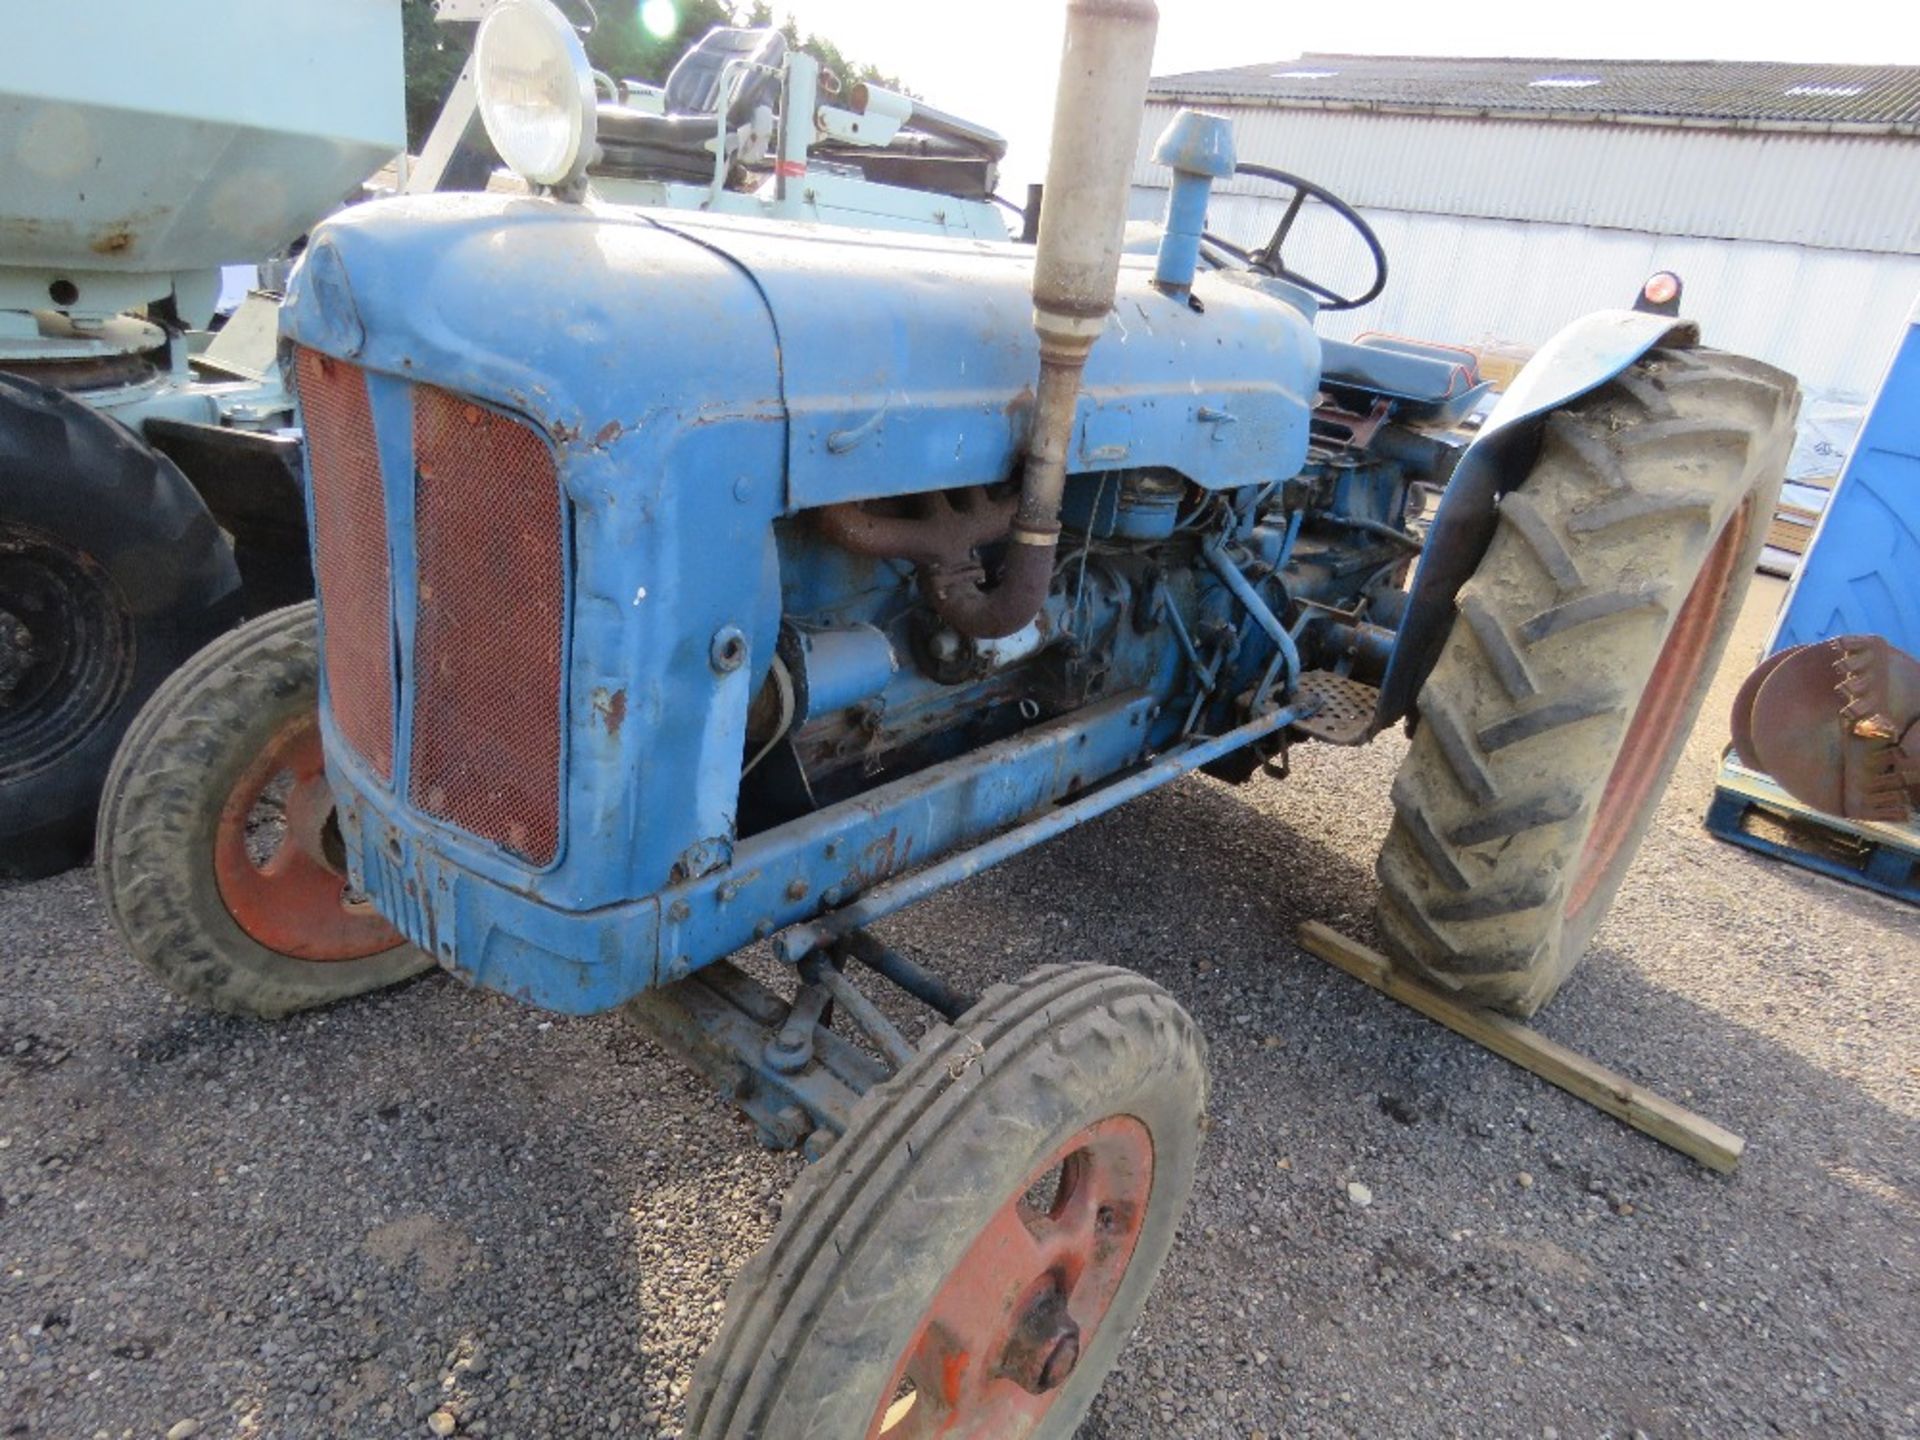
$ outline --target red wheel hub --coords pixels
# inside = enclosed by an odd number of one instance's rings
[[[214,842],[214,870],[222,900],[240,928],[266,948],[297,959],[331,963],[365,958],[403,944],[403,938],[366,902],[352,895],[346,876],[328,850],[339,843],[333,829],[333,801],[326,782],[317,714],[309,712],[285,723],[237,781],[221,810]]]
[[[1752,520],[1750,499],[1724,525],[1681,608],[1643,692],[1606,785],[1568,893],[1567,914],[1575,918],[1590,904],[1661,778],[1728,597]]]
[[[935,1294],[900,1360],[868,1431],[868,1440],[1018,1440],[1035,1432],[1093,1339],[1124,1280],[1147,1213],[1153,1177],[1153,1146],[1147,1127],[1130,1116],[1113,1116],[1081,1130],[1032,1173],[986,1224]]]

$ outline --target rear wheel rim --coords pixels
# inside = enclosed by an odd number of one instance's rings
[[[963,1257],[932,1295],[867,1430],[868,1440],[1016,1440],[1034,1434],[1066,1387],[1123,1285],[1148,1212],[1154,1169],[1152,1137],[1142,1121],[1123,1115],[1099,1120],[1065,1142],[986,1220]]]
[[[363,959],[394,948],[405,941],[367,901],[353,892],[344,870],[331,795],[327,788],[317,714],[309,710],[286,721],[248,766],[229,793],[218,818],[214,846],[215,876],[223,903],[239,927],[263,947],[294,959],[328,964]]]
[[[1697,692],[1712,678],[1704,671],[1738,571],[1752,519],[1750,498],[1727,521],[1706,557],[1664,643],[1629,724],[1599,802],[1568,891],[1567,914],[1577,924],[1601,893],[1618,857],[1634,835],[1645,809],[1657,800]]]
[[[86,741],[125,698],[135,667],[135,643],[131,613],[112,577],[89,556],[38,531],[0,525],[0,711],[0,779],[18,779],[47,767]]]

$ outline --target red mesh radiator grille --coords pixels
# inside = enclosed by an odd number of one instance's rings
[[[410,797],[414,806],[542,865],[552,861],[558,850],[564,606],[563,519],[559,486],[551,453],[533,429],[424,384],[414,391],[415,495],[419,602],[414,649]]]
[[[325,615],[323,664],[335,721],[345,739],[383,778],[392,781],[394,677],[387,534],[383,489],[364,374],[354,365],[302,348],[295,357],[295,379],[305,427],[315,532],[316,577]]]

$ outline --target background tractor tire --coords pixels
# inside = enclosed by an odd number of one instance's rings
[[[1133,1239],[1109,1302],[1065,1379],[1046,1392],[1045,1414],[1024,1422],[990,1412],[910,1414],[886,1435],[1064,1440],[1073,1434],[1137,1320],[1172,1241],[1193,1181],[1207,1092],[1204,1041],[1178,1002],[1143,976],[1109,967],[1045,967],[1010,985],[997,986],[952,1027],[936,1027],[910,1065],[863,1098],[849,1131],[796,1183],[775,1236],[735,1280],[722,1330],[699,1366],[689,1400],[687,1432],[698,1440],[864,1440],[925,1332],[930,1302],[980,1277],[975,1237],[1030,1189],[1030,1179],[1091,1125],[1138,1123],[1150,1136],[1150,1182],[1119,1225]],[[959,1353],[944,1372],[948,1387],[962,1393],[992,1357]]]
[[[1792,378],[1757,362],[1706,350],[1656,350],[1616,380],[1546,417],[1541,449],[1528,479],[1501,500],[1497,533],[1473,578],[1462,588],[1450,636],[1419,696],[1416,732],[1392,789],[1395,819],[1378,861],[1381,930],[1396,959],[1474,1002],[1529,1016],[1565,981],[1610,905],[1680,756],[1740,608],[1771,519],[1793,433],[1798,397]]]
[[[196,492],[174,466],[123,427],[60,391],[0,374],[0,876],[50,875],[86,859],[103,778],[124,731],[148,696],[179,664],[241,617],[240,577],[225,541]]]
[[[206,647],[158,690],[130,728],[108,778],[100,807],[97,864],[108,911],[133,954],[177,996],[218,1012],[268,1020],[398,983],[432,967],[432,958],[408,943],[348,890],[320,760],[315,605],[309,601],[250,621]]]

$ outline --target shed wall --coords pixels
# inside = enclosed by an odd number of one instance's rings
[[[1361,208],[1614,228],[1693,237],[1768,241],[1800,246],[1909,255],[1920,252],[1920,142],[1911,137],[1791,133],[1642,124],[1543,122],[1209,103],[1234,122],[1238,158],[1269,164],[1319,182]],[[1148,106],[1135,181],[1164,187],[1170,173],[1150,161],[1154,141],[1180,106],[1157,100]],[[1224,188],[1251,192],[1259,183],[1241,180]]]
[[[1389,259],[1390,281],[1381,298],[1356,311],[1324,314],[1317,326],[1323,335],[1344,340],[1374,330],[1472,346],[1498,342],[1536,346],[1564,324],[1591,310],[1629,306],[1644,279],[1656,270],[1671,269],[1685,280],[1684,314],[1700,323],[1707,344],[1760,358],[1798,376],[1810,400],[1861,402],[1871,397],[1886,370],[1920,290],[1920,257],[1841,251],[1807,246],[1655,235],[1616,229],[1368,209],[1361,211],[1380,236]],[[1318,207],[1307,208],[1286,251],[1289,266],[1351,293],[1364,287],[1364,267],[1350,231]],[[1266,199],[1222,194],[1214,200],[1209,226],[1226,237],[1245,242],[1263,241],[1283,207]],[[1158,219],[1165,191],[1136,187],[1133,214]]]

